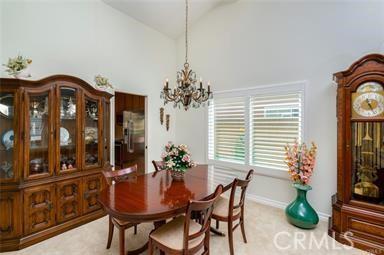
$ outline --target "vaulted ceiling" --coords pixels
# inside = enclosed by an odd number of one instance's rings
[[[158,31],[172,38],[176,39],[183,34],[185,26],[185,0],[102,0],[107,4],[116,9],[153,28]],[[238,0],[189,0],[189,21],[191,24],[197,20],[206,13],[215,8],[221,5],[237,1]]]

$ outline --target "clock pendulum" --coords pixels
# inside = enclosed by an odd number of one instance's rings
[[[373,183],[378,179],[377,172],[375,161],[375,154],[373,150],[373,143],[374,139],[370,136],[370,129],[371,123],[366,122],[365,129],[365,134],[362,140],[361,163],[357,167],[357,178],[358,182],[354,186],[354,193],[358,195],[374,198],[379,198],[379,188]]]

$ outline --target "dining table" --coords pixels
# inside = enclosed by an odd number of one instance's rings
[[[215,172],[214,168],[208,165],[196,165],[185,172],[183,180],[173,180],[170,170],[162,170],[155,172],[136,176],[125,181],[114,184],[107,187],[101,191],[98,201],[102,206],[107,214],[117,219],[134,223],[153,222],[155,229],[164,224],[167,220],[185,213],[189,200],[201,200],[208,199],[214,192],[218,184],[222,184],[227,190],[233,180],[230,178],[215,178]],[[139,254],[145,251],[148,246],[148,240],[145,240],[143,246],[135,250],[128,251],[127,254]],[[120,254],[125,254],[125,247],[120,247]]]

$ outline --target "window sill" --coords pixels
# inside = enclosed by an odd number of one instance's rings
[[[213,160],[208,160],[208,164],[213,166],[216,167],[228,170],[232,170],[238,172],[246,173],[251,169],[255,170],[254,174],[258,175],[263,176],[285,180],[289,180],[289,175],[287,171],[285,171],[277,169],[262,167],[235,163],[223,161]]]

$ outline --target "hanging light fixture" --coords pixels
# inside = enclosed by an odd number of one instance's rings
[[[185,33],[185,58],[184,69],[177,72],[177,86],[172,90],[169,86],[169,82],[167,78],[161,93],[161,98],[164,99],[164,104],[171,102],[173,102],[175,108],[178,107],[183,107],[187,111],[190,107],[197,108],[201,106],[204,106],[207,101],[212,98],[213,94],[210,87],[210,83],[207,84],[207,89],[203,88],[203,83],[201,77],[199,82],[199,86],[197,89],[196,83],[197,81],[195,72],[191,70],[188,61],[188,0],[185,0],[186,6],[185,10],[186,14]]]

